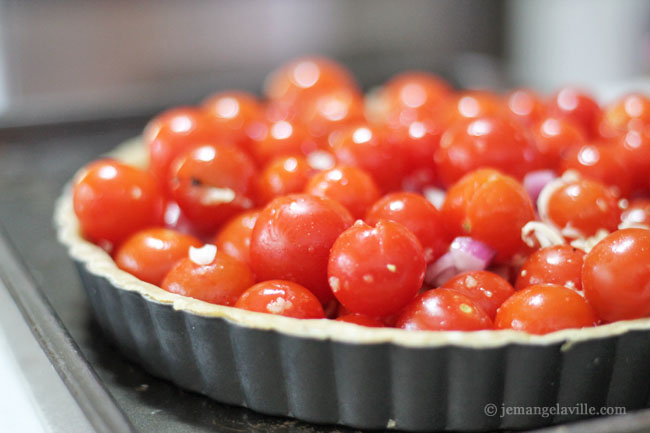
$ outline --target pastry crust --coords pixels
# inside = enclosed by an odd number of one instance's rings
[[[563,330],[540,336],[512,330],[491,330],[471,332],[451,331],[408,331],[391,328],[369,328],[327,319],[297,319],[253,312],[236,308],[211,304],[191,298],[170,293],[158,287],[140,280],[128,273],[119,269],[108,253],[99,247],[85,240],[81,235],[78,221],[73,210],[71,181],[65,188],[55,207],[54,219],[59,240],[67,247],[70,256],[81,264],[92,274],[106,279],[117,289],[140,293],[148,301],[172,305],[180,313],[222,318],[241,326],[263,330],[271,330],[298,337],[358,344],[369,344],[390,343],[407,347],[420,347],[424,348],[451,345],[472,348],[493,348],[510,344],[537,345],[542,346],[563,343],[562,349],[566,350],[577,342],[616,336],[632,330],[650,330],[650,318],[617,322],[592,328]],[[145,167],[148,162],[147,152],[140,138],[133,138],[106,155],[135,166]]]

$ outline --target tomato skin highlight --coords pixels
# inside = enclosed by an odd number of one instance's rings
[[[190,246],[199,247],[202,243],[192,236],[164,228],[151,228],[137,232],[126,240],[116,252],[114,259],[118,267],[142,280],[155,285],[160,285],[168,272],[178,261],[186,257]]]
[[[201,265],[194,262],[188,257],[180,261],[172,268],[164,279],[161,287],[170,292],[190,297],[214,304],[232,306],[246,289],[255,283],[254,275],[245,263],[239,261],[218,250],[212,262],[206,265]]]
[[[456,291],[468,297],[488,314],[489,318],[494,320],[497,310],[503,303],[506,300],[516,292],[511,284],[503,278],[489,271],[470,271],[458,275],[444,283],[442,287]]]
[[[486,312],[468,297],[457,291],[445,288],[439,288],[426,291],[418,296],[415,300],[405,307],[398,317],[396,327],[414,331],[419,330],[442,331],[472,331],[492,329],[493,325],[492,321]]]
[[[312,168],[304,157],[296,156],[288,156],[274,159],[262,170],[257,181],[258,199],[261,204],[266,204],[274,198],[289,194],[302,192],[310,178],[315,174],[315,170]]]
[[[502,304],[498,311],[494,322],[496,329],[512,329],[540,335],[564,329],[590,327],[595,326],[598,322],[598,318],[593,309],[587,301],[575,291],[562,286],[551,284],[541,284],[530,286],[517,292]]]
[[[319,300],[306,288],[296,283],[290,281],[276,280],[270,280],[258,283],[246,290],[236,302],[235,307],[257,312],[284,316],[303,319],[318,319],[325,318],[325,314]]]
[[[79,221],[82,234],[92,242],[102,245],[110,251],[132,234],[139,230],[154,226],[161,226],[163,222],[164,201],[161,189],[156,179],[150,172],[130,166],[115,160],[103,159],[91,163],[84,168],[75,180],[73,190],[73,204],[75,213]]]
[[[521,238],[521,229],[528,222],[535,219],[535,213],[530,197],[521,184],[514,179],[493,169],[480,169],[468,174],[449,188],[441,210],[444,222],[450,236],[469,236],[488,245],[498,252],[494,260],[499,263],[506,262],[518,254],[526,253],[529,249]]]
[[[293,281],[311,290],[324,305],[333,297],[327,281],[327,265],[330,249],[339,235],[352,225],[354,219],[343,206],[332,200],[305,194],[295,194],[274,199],[261,211],[251,235],[250,256],[253,271],[260,281],[278,279]]]
[[[374,203],[368,212],[365,220],[369,225],[374,225],[381,219],[391,220],[402,224],[416,236],[424,249],[425,261],[430,264],[446,252],[450,240],[446,232],[440,211],[421,195],[404,192],[399,192],[386,195]]]
[[[340,235],[332,247],[329,259],[328,270],[329,284],[337,300],[350,312],[366,314],[372,316],[385,316],[395,313],[413,299],[422,285],[425,269],[424,253],[418,240],[409,230],[400,224],[387,220],[379,220],[374,228],[360,221]]]
[[[520,290],[533,285],[542,284],[555,284],[578,290],[582,290],[582,279],[581,274],[585,252],[567,245],[557,245],[539,249],[528,257],[522,266],[518,275],[515,285],[516,290]]]
[[[631,228],[617,231],[609,235],[600,242],[585,256],[582,274],[582,281],[585,297],[594,308],[601,319],[607,322],[635,319],[650,316],[650,231],[645,229]]]

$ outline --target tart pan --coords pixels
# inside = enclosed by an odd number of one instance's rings
[[[211,304],[167,292],[118,269],[108,254],[82,238],[72,207],[71,186],[67,186],[54,211],[58,235],[76,264],[98,324],[127,357],[142,365],[153,374],[224,403],[247,407],[262,413],[291,417],[315,423],[336,424],[369,429],[395,429],[412,431],[445,430],[476,431],[531,428],[590,417],[584,411],[618,407],[629,411],[648,406],[650,397],[650,319],[623,321],[590,329],[564,330],[539,337],[516,331],[440,332],[369,328],[327,320],[300,320],[245,311]],[[119,147],[109,155],[140,167],[146,164],[146,152],[137,138]],[[550,416],[539,411],[560,411]]]

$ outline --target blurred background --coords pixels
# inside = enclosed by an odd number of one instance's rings
[[[298,0],[242,1],[233,0],[180,2],[159,0],[110,2],[67,0],[53,2],[45,0],[18,1],[0,0],[0,125],[34,124],[117,116],[148,115],[172,104],[195,102],[214,90],[236,87],[259,91],[265,74],[285,60],[303,54],[320,53],[334,57],[349,66],[366,88],[379,84],[393,73],[412,67],[434,71],[461,87],[511,87],[520,84],[546,92],[562,84],[577,83],[605,98],[626,86],[638,88],[646,85],[650,61],[650,2],[643,0],[544,0],[478,1],[456,0],[422,1],[363,0],[357,1],[332,0],[307,2]]]

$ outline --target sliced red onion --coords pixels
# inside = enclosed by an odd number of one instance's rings
[[[533,171],[526,174],[523,180],[523,185],[530,197],[534,204],[536,202],[542,189],[551,181],[558,177],[553,170],[536,170],[538,171]]]
[[[456,268],[453,256],[451,252],[447,252],[436,261],[428,266],[425,276],[425,282],[434,287],[438,287],[459,273],[458,269]]]
[[[446,196],[446,192],[440,188],[428,187],[423,190],[423,194],[426,199],[434,205],[437,209],[441,209],[444,202]]]
[[[425,282],[436,287],[440,286],[453,277],[463,272],[479,270],[484,270],[495,255],[495,251],[483,243],[472,238],[468,237],[457,237],[452,241],[449,251],[442,256],[428,267],[425,276]]]
[[[457,237],[452,242],[450,246],[450,252],[452,255],[456,268],[461,272],[480,270],[484,270],[495,255],[495,251],[485,244],[470,237]]]

